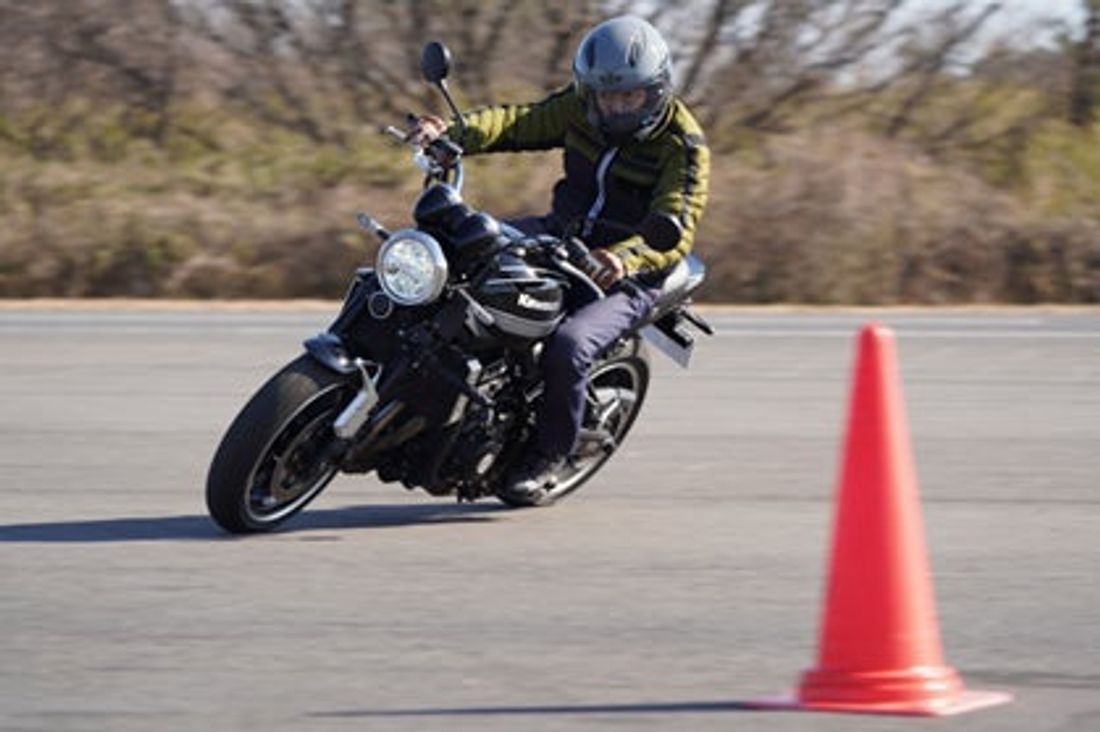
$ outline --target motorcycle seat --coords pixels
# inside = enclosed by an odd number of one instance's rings
[[[701,284],[705,276],[705,266],[700,258],[693,253],[689,253],[686,257],[676,264],[664,279],[654,310],[659,312],[664,311],[667,307],[677,304]]]

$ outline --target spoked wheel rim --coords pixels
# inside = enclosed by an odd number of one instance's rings
[[[283,424],[261,453],[249,476],[242,498],[244,510],[249,520],[257,525],[277,523],[307,503],[335,477],[340,467],[324,451],[334,438],[331,425],[344,404],[342,385],[334,385],[317,394],[298,408]]]
[[[621,444],[640,409],[647,383],[644,364],[633,358],[608,362],[597,367],[589,377],[586,398],[586,410],[579,447],[560,471],[554,485],[546,491],[548,498],[555,499],[571,492],[598,470]]]

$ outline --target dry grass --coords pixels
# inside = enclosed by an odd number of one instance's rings
[[[1075,140],[1057,129],[1037,140],[1026,182],[1012,190],[998,189],[967,169],[930,160],[911,149],[849,126],[778,135],[714,159],[710,205],[698,238],[698,249],[712,269],[703,298],[721,302],[835,304],[1100,303],[1100,175],[1092,175],[1092,140]],[[163,152],[136,145],[105,161],[86,156],[44,163],[0,149],[0,297],[339,298],[353,269],[373,258],[374,245],[354,226],[354,212],[364,208],[390,226],[404,225],[420,179],[403,152],[366,133],[351,153],[311,147],[290,138],[275,136],[220,151]],[[503,216],[545,211],[559,168],[557,153],[474,159],[468,167],[470,201]],[[1081,190],[1097,192],[1092,201]]]
[[[738,166],[736,158],[717,168],[717,190],[728,192],[712,203],[701,237],[701,249],[714,264],[710,294],[717,299],[745,302],[796,302],[830,304],[1100,302],[1100,230],[1093,219],[1042,215],[1019,196],[994,188],[975,175],[938,165],[901,145],[851,130],[810,132],[769,141],[764,162]]]

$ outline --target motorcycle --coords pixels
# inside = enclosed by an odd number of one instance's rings
[[[592,277],[599,267],[578,237],[528,236],[463,202],[462,149],[443,136],[416,151],[414,160],[425,173],[424,187],[413,207],[414,226],[391,231],[363,212],[358,224],[381,240],[374,267],[358,268],[340,311],[327,330],[305,340],[303,352],[263,384],[233,420],[216,451],[208,473],[206,500],[211,517],[229,533],[269,532],[306,507],[338,473],[376,473],[381,480],[468,502],[497,495],[495,488],[531,444],[543,388],[539,361],[544,343],[562,319],[565,287],[585,287],[602,296]],[[664,278],[661,294],[649,317],[609,347],[589,370],[584,420],[576,449],[539,501],[499,497],[514,507],[551,504],[576,490],[593,477],[620,446],[643,407],[651,374],[646,340],[686,368],[694,342],[688,324],[710,335],[711,327],[689,308],[689,296],[704,280],[705,267],[691,254]],[[445,83],[452,61],[447,47],[434,41],[423,48],[420,71],[443,95],[461,127],[463,118]],[[678,242],[681,228],[673,217],[648,216],[637,229],[651,247],[666,251]],[[407,135],[390,126],[385,131],[404,141]]]

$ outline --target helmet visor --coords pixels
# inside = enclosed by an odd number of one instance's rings
[[[591,102],[595,107],[604,132],[615,134],[632,134],[656,123],[667,102],[668,94],[667,87],[663,84],[655,84],[646,87],[620,91],[592,91]]]

